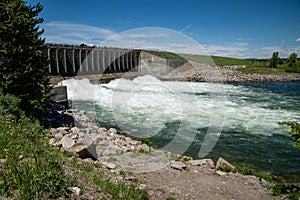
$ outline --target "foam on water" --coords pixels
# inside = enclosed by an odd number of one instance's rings
[[[152,132],[138,134],[152,135],[160,131],[165,125],[165,123],[172,121],[181,121],[191,127],[208,127],[211,120],[219,115],[214,108],[217,101],[212,96],[220,92],[220,87],[223,92],[222,95],[226,95],[224,99],[224,105],[221,105],[219,109],[223,109],[226,114],[224,128],[231,128],[243,129],[253,134],[262,134],[266,135],[279,134],[286,134],[283,127],[278,125],[278,121],[296,120],[300,119],[299,111],[290,110],[279,107],[273,107],[278,99],[285,102],[284,95],[278,98],[278,94],[267,91],[258,92],[252,88],[244,85],[236,85],[209,83],[166,82],[163,82],[151,76],[142,76],[133,80],[121,79],[114,80],[107,84],[95,85],[90,83],[87,79],[79,80],[69,79],[60,83],[67,86],[69,99],[76,101],[93,101],[95,105],[112,112],[114,119],[121,128],[130,132],[137,132],[127,129],[144,130],[148,130]]]

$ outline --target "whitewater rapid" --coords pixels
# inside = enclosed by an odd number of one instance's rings
[[[279,103],[285,104],[284,96],[280,99],[279,95],[266,90],[261,89],[260,93],[250,87],[243,85],[237,85],[214,83],[167,82],[163,82],[151,76],[138,77],[133,80],[123,79],[116,79],[107,84],[91,84],[88,79],[79,80],[71,79],[63,81],[61,84],[67,86],[69,99],[73,101],[87,101],[92,102],[91,107],[98,106],[112,114],[115,121],[122,130],[138,134],[142,134],[141,137],[153,135],[160,131],[165,125],[165,123],[172,121],[179,121],[186,124],[191,128],[208,127],[217,123],[224,124],[222,128],[241,129],[247,131],[251,130],[251,134],[261,134],[270,136],[274,134],[285,134],[287,129],[277,124],[281,121],[296,120],[300,120],[300,115],[299,110],[291,110],[280,107]]]

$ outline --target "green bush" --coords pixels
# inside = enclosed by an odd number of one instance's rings
[[[23,112],[20,108],[19,109],[21,100],[19,98],[15,97],[14,96],[9,94],[1,95],[1,90],[0,93],[0,114],[4,115],[9,114],[11,114],[17,117],[18,119],[23,113]]]
[[[299,150],[300,148],[300,123],[295,121],[288,121],[286,122],[279,122],[280,125],[286,125],[291,127],[291,131],[289,133],[291,136],[294,142],[295,148],[296,146]]]
[[[281,195],[287,195],[288,199],[294,200],[298,200],[300,196],[300,188],[294,185],[286,185],[281,183],[277,183],[268,188],[273,194],[274,195],[278,196]]]

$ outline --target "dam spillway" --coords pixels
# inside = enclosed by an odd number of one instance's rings
[[[70,45],[64,45],[46,44],[44,54],[49,60],[48,72],[50,77],[51,83],[55,84],[63,80],[71,78],[79,79],[86,78],[93,81],[106,82],[116,78],[131,78],[147,74],[161,79],[165,79],[171,71],[187,63],[187,60],[179,58],[180,59],[168,58],[162,58],[146,51],[147,50],[118,48],[114,47],[98,47],[82,45],[78,46]]]
[[[45,53],[49,60],[49,75],[53,82],[58,82],[54,80],[59,80],[68,78],[72,77],[79,78],[100,79],[110,79],[122,77],[125,72],[127,76],[137,76],[140,72],[139,66],[140,62],[140,50],[134,50],[118,48],[98,47],[79,46],[55,45],[47,44],[46,47]]]

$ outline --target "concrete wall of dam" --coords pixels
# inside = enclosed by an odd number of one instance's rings
[[[187,60],[183,59],[167,59],[156,56],[148,52],[141,51],[140,56],[140,72],[143,74],[147,74],[163,79],[168,77],[168,76],[172,71],[188,62]]]
[[[145,74],[149,74],[158,78],[162,78],[168,75],[173,70],[187,62],[185,59],[164,59],[142,50],[135,50],[115,48],[76,46],[47,45],[45,55],[50,59],[49,68],[49,74],[52,80],[58,80],[51,82],[55,82],[72,77],[79,78],[88,78],[92,80],[99,80],[106,79],[108,80],[123,77],[133,77]]]
[[[109,74],[118,74],[128,72],[135,73],[139,73],[140,55],[140,50],[132,50],[112,48],[103,48],[81,47],[66,46],[52,45],[47,45],[45,54],[50,59],[49,68],[49,74],[51,78],[60,77],[86,77],[98,75],[102,75],[104,77],[110,77]]]

